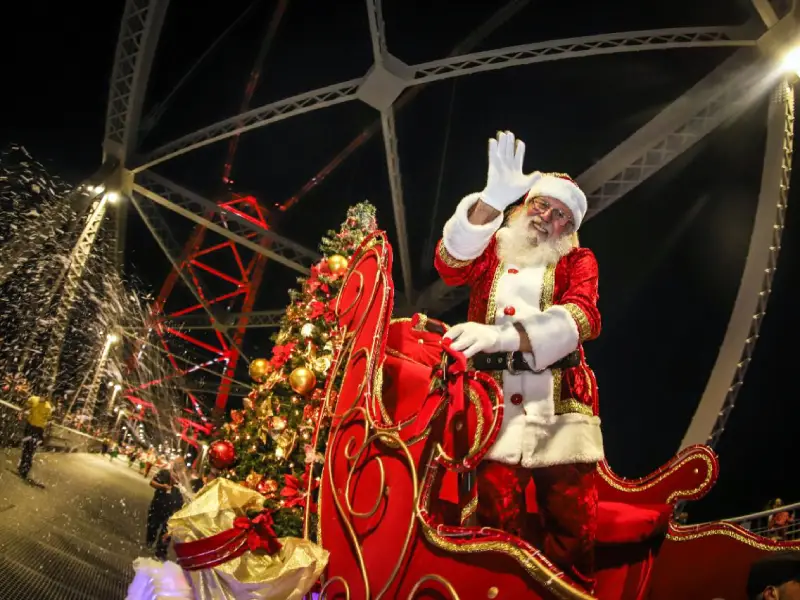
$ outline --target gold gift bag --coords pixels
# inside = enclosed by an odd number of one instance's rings
[[[272,556],[262,550],[250,551],[248,535],[255,535],[245,529],[256,520],[247,519],[248,512],[262,510],[265,498],[257,492],[220,477],[201,490],[194,500],[171,517],[167,525],[179,556],[188,548],[195,548],[191,561],[179,560],[198,600],[237,600],[246,599],[273,600],[300,600],[310,590],[327,564],[329,553],[321,547],[307,540],[291,537],[278,539],[282,547]],[[180,544],[208,539],[217,550],[197,552],[198,543],[181,548]]]

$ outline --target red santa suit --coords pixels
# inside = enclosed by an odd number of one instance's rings
[[[510,321],[524,326],[533,352],[524,356],[535,372],[503,373],[504,415],[499,436],[478,471],[479,513],[482,524],[497,527],[535,541],[549,558],[567,570],[574,579],[591,589],[597,502],[594,478],[596,462],[604,457],[595,376],[586,363],[582,343],[599,335],[601,323],[598,308],[598,270],[593,252],[576,246],[554,264],[525,267],[503,263],[498,254],[498,238],[503,238],[502,214],[494,221],[480,226],[469,222],[468,211],[481,195],[473,193],[462,200],[446,225],[436,253],[435,266],[447,285],[470,285],[469,320],[498,326]],[[547,175],[528,196],[552,196],[573,207],[570,197],[577,189],[574,183]],[[533,477],[542,531],[530,524],[525,506],[524,490]],[[577,350],[581,358],[578,366],[562,370],[548,367]]]

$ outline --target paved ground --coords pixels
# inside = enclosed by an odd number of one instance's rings
[[[121,460],[111,463],[107,457],[91,454],[38,453],[30,476],[42,486],[28,484],[17,476],[15,470],[19,450],[0,449],[0,600],[122,600],[132,576],[132,562],[135,557],[148,554],[142,545],[146,515],[152,492],[144,478]]]

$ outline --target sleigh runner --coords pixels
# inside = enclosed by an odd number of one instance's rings
[[[365,240],[351,262],[350,270],[337,300],[336,313],[346,339],[332,371],[342,375],[338,396],[334,399],[329,388],[325,406],[332,419],[318,501],[318,540],[331,555],[320,592],[325,599],[474,598],[653,600],[706,598],[743,598],[748,564],[763,553],[795,546],[761,538],[727,523],[685,528],[670,521],[676,501],[700,499],[712,488],[718,473],[717,457],[707,446],[687,448],[653,474],[635,481],[618,478],[604,460],[598,464],[597,592],[593,597],[573,582],[537,548],[510,533],[477,525],[477,494],[473,472],[496,438],[503,414],[503,395],[495,376],[472,370],[462,356],[441,343],[447,325],[419,314],[410,319],[393,319],[392,252],[384,233],[377,232]],[[699,574],[695,568],[701,558],[708,566]],[[724,557],[708,564],[708,556]]]

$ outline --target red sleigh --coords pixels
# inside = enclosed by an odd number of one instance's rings
[[[502,391],[492,376],[468,370],[458,356],[444,351],[440,341],[445,325],[422,316],[393,320],[392,252],[384,234],[379,231],[366,239],[356,254],[337,302],[337,315],[347,337],[332,372],[341,373],[339,396],[325,401],[332,420],[319,496],[318,540],[331,554],[321,590],[325,600],[432,599],[592,599],[533,546],[500,530],[478,527],[475,521],[476,492],[469,476],[495,438],[502,418]],[[699,499],[711,489],[719,472],[716,456],[709,448],[697,445],[683,451],[655,473],[638,480],[622,480],[604,462],[598,465],[599,509],[597,556],[598,599],[607,600],[743,599],[748,566],[761,554],[795,545],[771,541],[726,523],[684,528],[669,521],[676,501]]]

